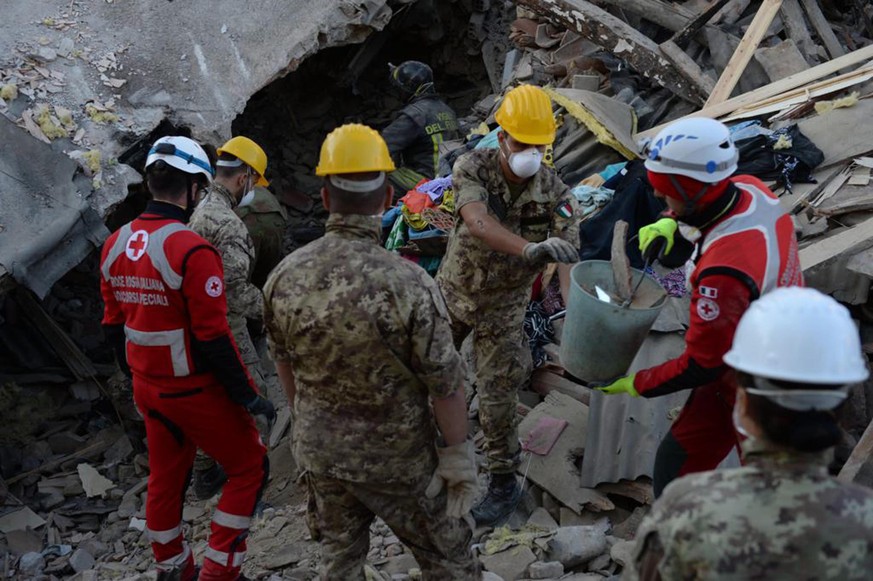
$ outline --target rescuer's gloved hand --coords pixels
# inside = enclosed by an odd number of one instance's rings
[[[524,247],[522,256],[529,263],[549,262],[574,263],[579,261],[579,251],[569,242],[557,237],[551,237],[540,243],[530,242]]]
[[[276,418],[276,413],[273,404],[261,395],[257,395],[254,399],[245,406],[246,410],[257,419],[263,417],[263,421],[268,425],[267,431],[271,430]]]
[[[653,256],[647,257],[647,251],[656,239],[663,238],[665,241],[664,255],[668,255],[673,248],[674,242],[674,237],[678,228],[678,222],[671,218],[662,218],[654,223],[643,227],[638,231],[639,244],[639,248],[645,260],[651,262],[657,257],[657,253]]]
[[[426,490],[425,494],[427,498],[434,498],[440,493],[443,487],[447,487],[447,499],[446,514],[451,518],[460,518],[464,516],[470,511],[477,488],[477,471],[476,467],[473,442],[469,439],[461,444],[448,447],[437,447],[438,465]]]
[[[634,387],[634,383],[635,373],[621,378],[611,382],[590,382],[588,386],[601,392],[607,395],[612,395],[626,393],[633,397],[639,397],[639,394]]]

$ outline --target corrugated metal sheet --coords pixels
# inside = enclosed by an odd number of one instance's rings
[[[669,429],[672,421],[668,414],[672,409],[682,406],[689,395],[688,390],[666,396],[648,399],[619,396],[607,396],[597,392],[592,393],[589,410],[588,431],[581,473],[581,486],[592,487],[603,482],[617,482],[622,479],[633,480],[641,476],[652,477],[655,455],[661,440]],[[630,373],[654,366],[681,355],[685,346],[683,333],[660,333],[652,332],[648,337],[631,365]],[[671,300],[674,304],[666,306],[654,328],[674,328],[682,318],[687,326],[688,300]],[[736,466],[740,463],[734,451],[722,466]]]

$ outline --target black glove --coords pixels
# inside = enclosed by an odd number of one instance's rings
[[[260,395],[257,395],[250,403],[245,406],[246,410],[253,416],[257,417],[262,417],[267,425],[269,430],[271,429],[276,420],[276,413],[273,404],[267,399]]]

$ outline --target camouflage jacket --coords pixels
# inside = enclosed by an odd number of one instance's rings
[[[634,562],[630,563],[623,579],[691,579],[746,580],[753,579],[836,580],[870,579],[873,568],[873,490],[840,482],[827,475],[823,455],[790,453],[772,448],[761,440],[747,440],[743,446],[747,465],[741,468],[688,475],[670,484],[638,530]]]
[[[263,294],[250,281],[255,254],[252,240],[244,224],[232,210],[236,204],[228,190],[219,184],[213,183],[205,197],[199,202],[189,221],[188,226],[212,244],[219,251],[223,263],[228,306],[228,318],[233,335],[238,338],[240,333],[246,329],[245,318],[261,319],[263,311]]]
[[[479,149],[460,157],[454,166],[453,179],[456,226],[450,237],[446,253],[436,278],[454,313],[471,315],[478,307],[496,303],[526,303],[532,284],[544,265],[531,265],[519,257],[493,251],[482,241],[473,236],[468,226],[460,217],[460,209],[469,203],[480,202],[487,204],[489,214],[495,218],[508,230],[532,242],[540,242],[551,236],[558,236],[579,246],[579,212],[577,202],[568,188],[553,170],[543,166],[527,184],[514,201],[499,162],[499,149]]]
[[[237,206],[235,212],[244,223],[253,241],[254,248],[255,262],[251,279],[253,284],[259,288],[263,288],[268,275],[283,257],[283,245],[286,222],[285,210],[273,194],[263,187],[256,187],[254,198],[249,204]]]
[[[436,465],[434,442],[436,434],[428,399],[448,397],[461,385],[463,374],[461,359],[454,347],[446,307],[435,284],[423,269],[380,247],[381,221],[371,216],[332,214],[326,224],[326,235],[287,256],[271,274],[265,288],[265,319],[270,350],[275,361],[290,364],[296,383],[295,416],[292,439],[295,458],[301,468],[316,474],[350,481],[419,484],[430,476]]]

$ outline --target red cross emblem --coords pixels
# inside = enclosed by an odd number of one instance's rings
[[[223,282],[218,276],[212,276],[206,281],[205,290],[208,295],[212,297],[218,297],[222,294],[223,288]]]
[[[133,233],[127,242],[125,251],[127,258],[133,261],[139,260],[145,253],[149,239],[149,233],[143,230],[140,230]]]
[[[718,304],[714,301],[708,298],[699,298],[697,305],[697,312],[700,318],[706,321],[710,321],[714,320],[719,316],[720,312]]]

